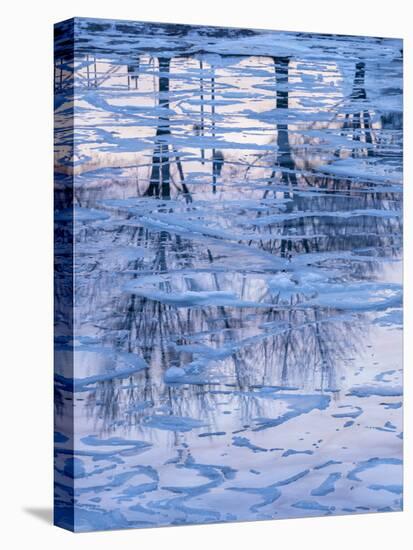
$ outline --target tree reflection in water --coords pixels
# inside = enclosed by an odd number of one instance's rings
[[[76,20],[80,41],[73,66],[64,61],[66,42],[57,40],[56,73],[56,303],[56,498],[58,523],[81,530],[396,509],[401,507],[401,492],[382,487],[383,471],[395,487],[401,487],[400,338],[401,281],[398,268],[401,256],[401,61],[398,41],[225,29]],[[351,472],[366,465],[378,472],[374,485]],[[78,108],[75,139],[69,135],[74,99]],[[322,463],[334,479],[333,486],[324,491]],[[69,515],[75,501],[75,518]]]

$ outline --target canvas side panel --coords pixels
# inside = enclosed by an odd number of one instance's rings
[[[74,262],[73,160],[74,154],[74,19],[55,24],[54,32],[54,215],[54,524],[70,530],[74,529],[74,476],[76,460],[74,456],[73,442],[74,428],[73,401],[73,383],[74,373],[73,350]]]

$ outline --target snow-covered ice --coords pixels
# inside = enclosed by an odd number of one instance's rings
[[[56,268],[55,471],[56,517],[63,526],[72,524],[78,531],[402,510],[402,70],[401,41],[394,39],[229,29],[76,18],[75,63],[67,63],[67,41],[58,33],[55,75],[56,103]]]

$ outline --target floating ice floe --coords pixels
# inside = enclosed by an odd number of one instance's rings
[[[155,415],[144,418],[143,422],[146,427],[163,430],[181,432],[185,432],[190,431],[195,428],[205,427],[207,424],[200,420],[188,417],[184,417],[169,415]]]
[[[391,165],[380,164],[376,162],[368,162],[364,159],[348,158],[349,159],[338,160],[332,163],[332,164],[320,166],[318,169],[322,172],[330,173],[335,175],[370,181],[387,183],[402,184],[402,172]]]
[[[349,390],[348,395],[357,397],[362,398],[373,396],[392,397],[399,397],[403,395],[403,390],[401,386],[394,386],[364,385],[354,386]]]
[[[164,376],[165,382],[170,382],[179,381],[185,376],[186,372],[183,368],[172,366],[174,367],[169,367],[165,372]]]
[[[56,211],[54,216],[56,222],[76,222],[83,223],[106,220],[110,217],[107,213],[100,210],[81,207],[76,206],[74,207]]]
[[[58,356],[55,361],[59,368],[55,373],[55,380],[58,387],[76,392],[87,391],[93,384],[110,380],[126,378],[144,369],[148,368],[148,364],[140,357],[133,353],[121,352],[117,352],[110,348],[92,347],[83,346],[64,350],[57,351]]]
[[[177,307],[184,307],[188,308],[195,307],[221,306],[244,307],[264,307],[269,305],[241,299],[233,292],[216,290],[187,290],[183,291],[182,284],[176,283],[174,289],[173,287],[168,291],[163,290],[162,287],[171,286],[172,276],[168,274],[165,275],[142,277],[132,280],[124,286],[124,291],[128,292],[165,304]]]

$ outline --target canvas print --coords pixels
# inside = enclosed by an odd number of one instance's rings
[[[55,487],[55,524],[74,531],[84,531],[398,511],[402,509],[402,46],[400,39],[76,18],[55,25]]]

